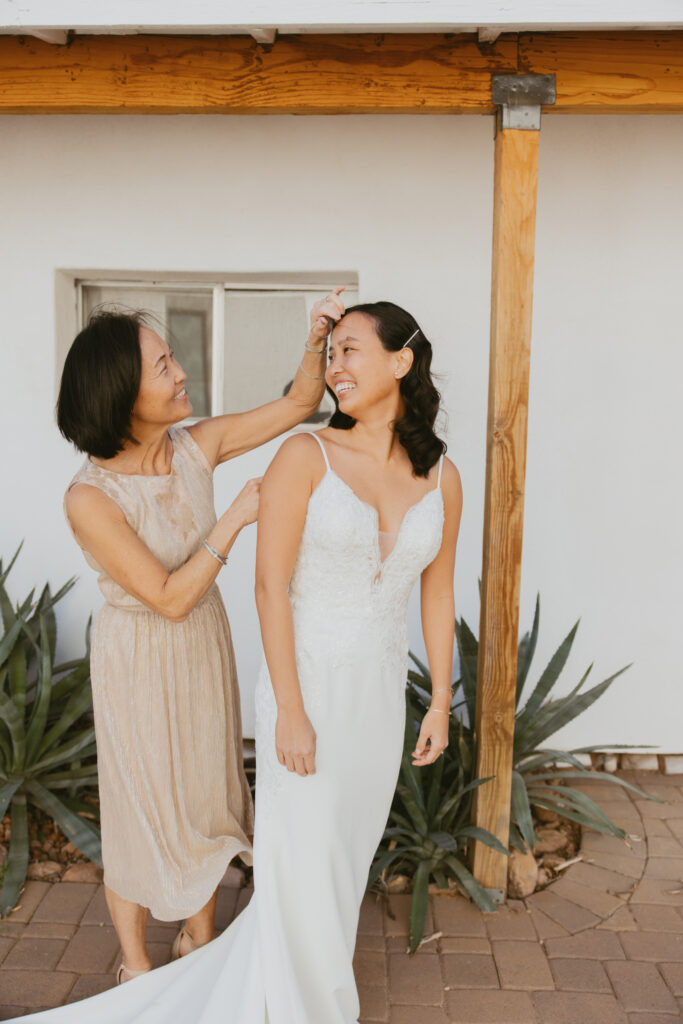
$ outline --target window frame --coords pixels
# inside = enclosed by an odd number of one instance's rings
[[[62,366],[73,337],[82,329],[84,309],[84,288],[92,287],[171,291],[203,291],[212,294],[211,379],[211,417],[224,413],[223,400],[226,349],[227,345],[225,309],[227,292],[278,292],[295,293],[328,292],[336,285],[343,284],[357,294],[359,289],[358,272],[352,271],[281,272],[277,273],[253,272],[218,274],[200,272],[98,271],[58,270],[56,284],[57,323],[56,354],[56,390],[58,390]],[[204,418],[191,416],[186,421],[189,425]]]

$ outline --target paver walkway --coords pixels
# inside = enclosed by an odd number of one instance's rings
[[[426,934],[434,936],[413,958],[405,954],[410,896],[392,896],[387,908],[367,896],[362,909],[355,963],[364,1024],[672,1024],[683,1017],[683,777],[649,773],[621,773],[664,803],[641,800],[597,778],[587,789],[630,835],[631,849],[614,839],[588,832],[584,837],[582,862],[567,869],[563,878],[524,902],[511,902],[495,915],[483,915],[461,896],[432,896]],[[119,946],[105,907],[102,887],[95,884],[28,882],[18,910],[0,925],[0,1019],[82,998],[111,986]],[[224,885],[219,892],[218,925],[222,929],[247,902],[252,891]],[[155,964],[166,962],[177,926],[153,920],[147,931]]]

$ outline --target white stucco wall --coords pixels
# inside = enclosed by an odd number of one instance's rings
[[[74,572],[81,577],[60,615],[62,653],[78,654],[87,613],[100,603],[95,581],[66,530],[60,508],[63,489],[80,462],[54,428],[54,274],[61,267],[220,271],[311,270],[340,267],[358,271],[361,299],[392,298],[414,312],[434,342],[448,420],[449,452],[461,469],[466,497],[456,576],[458,611],[477,627],[486,414],[493,141],[490,119],[434,117],[237,118],[219,117],[1,117],[0,122],[0,189],[3,211],[0,281],[4,399],[0,416],[3,440],[1,553],[5,558],[23,536],[26,546],[9,581],[15,598],[48,577],[56,586]],[[583,620],[564,688],[595,658],[596,680],[631,660],[635,665],[605,698],[560,738],[573,746],[591,742],[656,743],[664,753],[683,751],[680,643],[683,484],[673,456],[682,359],[679,312],[683,137],[680,118],[545,118],[542,134],[522,606],[522,626],[530,623],[535,592],[542,590],[542,625],[536,675],[577,616]],[[240,537],[221,583],[234,632],[247,736],[253,733],[252,693],[261,652],[252,593],[254,529]],[[263,472],[276,443],[217,470],[217,510],[222,511],[247,477]],[[416,594],[411,611],[411,643],[422,652]]]

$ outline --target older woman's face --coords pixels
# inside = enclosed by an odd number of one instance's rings
[[[186,375],[166,342],[154,331],[146,327],[141,327],[139,334],[142,364],[140,387],[133,409],[133,418],[142,423],[163,426],[178,422],[191,414],[192,407],[185,389]]]

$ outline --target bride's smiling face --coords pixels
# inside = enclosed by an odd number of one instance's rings
[[[375,329],[373,319],[364,313],[352,312],[346,316],[335,326],[330,339],[330,352],[325,382],[336,395],[340,411],[354,418],[358,418],[358,412],[386,399],[398,396],[399,380],[396,374],[402,377],[399,353],[385,349]]]

